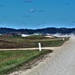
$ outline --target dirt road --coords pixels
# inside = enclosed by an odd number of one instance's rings
[[[47,59],[43,61],[36,66],[31,69],[30,69],[26,71],[22,71],[16,72],[9,75],[15,75],[17,73],[17,75],[75,75],[75,37],[71,37],[69,41],[68,41],[62,46],[58,48],[55,49],[57,50],[53,50],[55,51],[51,54],[49,54],[47,58],[45,58]]]
[[[0,51],[12,50],[39,50],[39,48],[16,48],[12,49],[0,49]],[[40,49],[47,49],[48,51],[48,49],[52,50],[56,48],[59,48],[57,47],[43,47]]]

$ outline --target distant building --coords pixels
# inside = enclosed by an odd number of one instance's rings
[[[31,35],[25,34],[21,34],[21,37],[26,37]]]

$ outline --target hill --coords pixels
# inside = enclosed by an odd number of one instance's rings
[[[17,33],[21,33],[30,34],[37,33],[41,33],[46,34],[44,33],[54,34],[58,33],[65,34],[71,34],[71,33],[75,34],[75,28],[60,28],[51,27],[47,28],[37,29],[19,29],[7,28],[0,28],[0,34],[6,34]]]

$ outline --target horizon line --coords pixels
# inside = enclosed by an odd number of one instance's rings
[[[1,28],[5,28],[14,29],[18,30],[19,29],[26,29],[35,30],[40,29],[51,28],[65,28],[70,29],[74,29],[75,27],[48,27],[36,28],[37,29],[31,28],[20,28],[8,27],[0,27]]]

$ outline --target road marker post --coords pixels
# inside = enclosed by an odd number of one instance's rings
[[[66,38],[63,38],[63,42],[65,39]]]
[[[41,43],[38,43],[39,49],[39,51],[42,51],[41,47]]]

